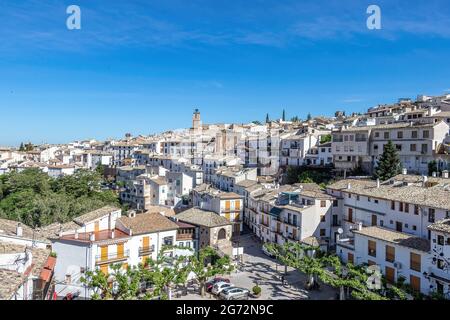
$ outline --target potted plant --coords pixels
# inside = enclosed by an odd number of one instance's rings
[[[255,285],[252,289],[253,296],[256,298],[259,298],[261,295],[261,291],[262,291],[261,287],[260,287],[257,285]]]

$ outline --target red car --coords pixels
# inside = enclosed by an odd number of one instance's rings
[[[208,281],[206,284],[206,290],[208,293],[211,292],[212,289],[214,285],[215,284],[219,282],[223,282],[230,283],[230,280],[226,278],[218,277],[217,277],[212,280]]]

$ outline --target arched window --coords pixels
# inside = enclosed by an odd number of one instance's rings
[[[218,236],[218,240],[226,239],[226,230],[223,228],[219,230]]]

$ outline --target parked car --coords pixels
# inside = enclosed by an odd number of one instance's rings
[[[275,258],[274,254],[273,254],[267,250],[268,249],[264,246],[262,246],[262,250],[264,254],[272,258]]]
[[[211,292],[211,291],[213,287],[216,283],[223,282],[230,283],[230,280],[226,278],[221,277],[217,277],[211,280],[206,283],[206,290],[208,293]]]
[[[235,287],[230,283],[224,282],[219,282],[215,284],[214,285],[211,291],[211,292],[216,295],[220,294],[223,290],[231,287]]]
[[[244,288],[235,287],[231,287],[221,291],[219,296],[223,299],[228,300],[248,300],[250,291]]]

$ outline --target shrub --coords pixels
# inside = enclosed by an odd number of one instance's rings
[[[252,289],[254,295],[258,295],[261,294],[261,287],[260,287],[256,285],[256,287],[255,285]]]

